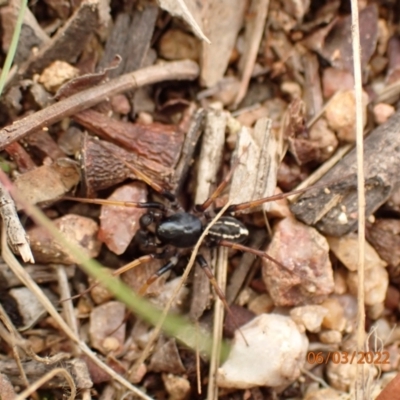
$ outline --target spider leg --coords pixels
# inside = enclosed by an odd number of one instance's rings
[[[306,281],[313,282],[313,280],[295,271],[290,269],[263,251],[254,249],[237,243],[225,240],[216,241],[216,245],[226,247],[237,250],[249,253],[268,260],[275,263],[276,265],[292,274],[297,276]]]
[[[143,296],[146,292],[151,284],[153,283],[162,275],[173,268],[178,264],[179,258],[179,257],[175,255],[175,256],[171,257],[169,261],[165,264],[157,271],[151,276],[147,279],[145,283],[140,288],[138,293]]]
[[[237,243],[226,240],[220,240],[216,242],[216,245],[238,250],[252,254],[262,258],[265,258],[273,262],[279,266],[284,269],[288,269],[284,265],[270,256],[266,252],[259,250]]]
[[[145,209],[157,209],[162,211],[166,211],[166,208],[164,204],[157,202],[139,202],[119,201],[115,200],[97,199],[91,199],[75,197],[67,196],[63,196],[63,200],[73,201],[77,201],[81,203],[86,203],[104,205],[110,205],[130,207]]]
[[[226,310],[231,317],[236,329],[240,332],[246,344],[248,345],[248,343],[242,332],[232,311],[228,304],[225,296],[218,284],[215,277],[210,268],[207,262],[203,256],[199,254],[196,257],[196,261],[202,269],[208,278],[216,293],[219,298],[223,304]]]
[[[155,254],[149,254],[141,257],[131,262],[112,272],[111,276],[119,276],[129,270],[147,262],[151,261],[151,260],[156,258],[160,258],[159,254],[153,253]],[[91,285],[85,290],[79,294],[76,295],[69,298],[60,300],[60,304],[61,303],[68,300],[72,300],[80,297],[88,293],[94,288],[100,284],[100,282],[95,282]]]
[[[237,158],[226,176],[211,195],[203,204],[195,206],[195,209],[200,212],[203,212],[218,198],[229,182],[235,170],[239,164],[241,156],[245,153],[246,152],[248,147],[246,147],[246,148],[240,157]]]
[[[330,181],[317,184],[285,193],[281,193],[274,195],[254,200],[238,204],[233,204],[228,207],[227,212],[234,212],[242,210],[256,207],[268,202],[274,201],[286,198],[306,192],[313,189],[329,189],[327,188],[333,189],[337,185],[341,183],[338,179]],[[216,208],[215,211],[218,212],[221,208]]]

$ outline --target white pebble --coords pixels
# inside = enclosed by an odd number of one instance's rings
[[[274,387],[289,384],[298,378],[305,363],[305,359],[308,347],[308,340],[305,334],[301,333],[295,322],[289,317],[276,314],[261,314],[240,329],[248,342],[247,346],[241,335],[236,331],[231,351],[225,363],[219,368],[217,380],[220,387],[241,389],[245,389],[257,386],[265,386]]]

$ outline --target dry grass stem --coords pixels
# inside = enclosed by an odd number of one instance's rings
[[[364,291],[365,269],[364,259],[365,249],[365,212],[366,204],[365,200],[364,175],[364,137],[363,133],[364,129],[363,116],[362,91],[361,56],[358,3],[357,0],[351,0],[353,61],[355,85],[356,115],[357,173],[358,207],[358,287],[357,299],[358,301],[357,324],[357,351],[361,353],[365,350],[365,342],[366,338],[365,331],[365,296]],[[361,400],[365,398],[365,370],[363,365],[357,363],[357,372],[355,393],[357,400]]]

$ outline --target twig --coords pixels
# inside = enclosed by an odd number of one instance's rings
[[[28,242],[28,238],[21,224],[13,201],[8,192],[0,182],[0,210],[7,239],[8,244],[15,254],[20,254],[24,262],[34,263],[34,259]]]
[[[358,201],[358,287],[357,338],[357,350],[360,354],[364,349],[365,341],[366,337],[365,332],[365,298],[364,291],[365,267],[364,263],[365,243],[365,212],[366,208],[364,182],[364,164],[363,155],[364,151],[363,122],[362,86],[361,65],[360,55],[361,49],[360,42],[359,21],[358,4],[357,0],[351,0],[352,20],[352,36],[353,58],[353,64],[355,83],[356,116],[357,162],[357,179]],[[364,399],[365,392],[364,387],[365,382],[364,375],[364,365],[357,364],[357,370],[355,391],[356,399],[360,400]]]
[[[253,16],[247,21],[245,39],[247,45],[240,61],[242,73],[240,86],[235,101],[236,106],[241,102],[245,95],[249,84],[256,59],[257,54],[264,31],[265,22],[267,17],[269,5],[269,0],[253,0],[251,6],[250,12]]]
[[[134,376],[138,368],[146,359],[150,353],[153,346],[160,333],[162,326],[167,315],[175,299],[188,277],[194,264],[196,256],[203,241],[206,236],[211,228],[218,220],[223,214],[232,202],[227,202],[226,204],[219,212],[206,228],[203,232],[198,241],[193,249],[191,256],[179,283],[176,287],[164,309],[162,314],[149,339],[141,355],[135,363],[129,372],[129,376]]]
[[[51,380],[55,375],[59,374],[63,376],[68,383],[70,387],[71,393],[68,400],[74,400],[76,397],[76,387],[72,377],[69,372],[62,368],[57,368],[50,371],[45,375],[39,379],[28,388],[19,394],[14,400],[24,400],[43,385],[45,383]]]
[[[117,94],[141,87],[159,82],[171,80],[191,80],[197,78],[199,71],[199,67],[195,62],[187,60],[175,62],[165,63],[156,65],[123,75],[108,82],[77,93],[33,114],[14,122],[13,124],[0,130],[0,150],[9,144],[45,127],[47,127],[67,117],[91,107]]]

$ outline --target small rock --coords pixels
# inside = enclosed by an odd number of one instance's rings
[[[159,45],[159,52],[161,56],[166,59],[171,60],[191,59],[195,61],[199,59],[200,45],[198,40],[194,37],[180,30],[176,29],[168,29],[165,33],[160,40]]]
[[[13,400],[18,397],[14,390],[13,386],[10,381],[6,374],[0,373],[0,386],[1,400]]]
[[[358,265],[358,238],[356,233],[352,233],[339,237],[327,237],[330,248],[337,258],[351,271],[357,271]],[[388,264],[381,259],[375,249],[367,242],[365,242],[365,270],[378,266],[384,267]]]
[[[333,274],[329,256],[329,249],[327,241],[317,230],[291,218],[286,218],[275,224],[273,238],[266,251],[274,259],[280,264],[263,258],[262,276],[270,295],[277,306],[291,306],[309,303],[317,303],[323,300],[334,288]]]
[[[346,325],[346,319],[344,316],[344,312],[343,308],[340,303],[336,298],[328,298],[321,304],[327,311],[327,315],[323,318],[322,326],[327,329],[334,330],[343,331]]]
[[[118,349],[120,345],[119,341],[116,338],[112,337],[106,337],[103,342],[102,345],[102,347],[106,353],[112,352],[116,352]]]
[[[79,74],[79,70],[71,65],[64,61],[55,61],[42,71],[42,73],[39,78],[39,82],[43,84],[47,91],[54,93],[65,83],[73,78],[77,77]]]
[[[390,343],[389,341],[392,334],[393,330],[391,326],[388,321],[384,318],[379,318],[381,319],[376,320],[370,329],[371,335],[369,340],[370,344],[370,348],[378,352],[378,349],[375,349],[376,344],[377,343],[383,343],[386,345]]]
[[[123,323],[125,316],[125,305],[116,301],[111,301],[103,305],[97,307],[93,309],[90,315],[90,321],[89,332],[92,346],[106,355],[111,349],[105,347],[105,344],[111,346],[113,352],[122,348],[125,338],[125,323]],[[116,342],[111,342],[111,340],[115,340]]]
[[[108,290],[100,284],[96,284],[90,291],[90,293],[91,297],[94,302],[94,303],[98,305],[103,304],[109,301],[113,298],[113,294]],[[90,276],[88,280],[89,285],[95,284],[98,281]],[[104,270],[106,270],[111,274],[112,272],[113,271],[107,268]]]
[[[353,74],[349,71],[329,67],[323,70],[322,79],[323,95],[327,100],[339,91],[344,91],[353,90],[354,86],[354,79]]]
[[[153,302],[157,305],[162,308],[166,306],[170,299],[172,294],[180,283],[182,277],[178,277],[165,283],[163,290],[157,297],[152,298],[152,302]],[[180,310],[186,306],[186,300],[189,293],[189,289],[187,287],[183,286],[178,293],[171,306],[171,311],[175,311],[175,312]]]
[[[341,305],[344,312],[344,316],[346,323],[343,333],[353,333],[356,327],[357,311],[358,307],[356,297],[348,293],[341,295],[333,295],[332,297],[338,300]]]
[[[73,214],[69,214],[52,221],[61,232],[65,236],[67,240],[78,246],[91,258],[96,258],[100,252],[101,244],[96,238],[98,227],[96,222],[89,218]],[[50,263],[73,264],[77,263],[72,253],[64,250],[64,246],[56,241],[52,235],[44,227],[36,226],[27,231],[30,239],[31,248],[36,262]]]
[[[255,314],[258,315],[271,312],[274,308],[274,304],[271,298],[268,294],[265,293],[258,296],[249,303],[248,308],[251,311]]]
[[[218,370],[217,381],[220,387],[240,389],[245,389],[257,386],[264,386],[275,387],[289,384],[298,378],[305,363],[305,359],[308,347],[308,340],[305,334],[301,333],[297,326],[290,317],[276,314],[262,314],[241,328],[242,332],[248,342],[248,346],[237,331],[228,358]]]
[[[310,0],[300,0],[302,1],[294,0],[286,0],[283,4],[283,6],[286,12],[290,15],[294,17],[298,22],[302,22],[303,19],[305,14],[309,11],[310,5]]]
[[[112,96],[110,101],[111,103],[111,107],[114,112],[123,115],[128,115],[131,110],[131,106],[128,99],[127,98],[124,94],[119,94]]]
[[[298,325],[303,326],[307,331],[316,333],[320,331],[322,322],[324,318],[328,312],[328,310],[321,306],[317,305],[309,305],[293,308],[290,312],[290,316]]]
[[[357,367],[356,362],[353,362],[353,364],[347,363],[340,363],[336,364],[332,362],[329,362],[326,371],[327,376],[329,384],[335,389],[345,392],[347,392],[352,385],[355,379]]]
[[[385,299],[387,290],[389,283],[389,276],[387,270],[382,267],[379,266],[372,268],[365,271],[365,281],[364,285],[365,289],[365,305],[371,306],[376,304],[383,303]],[[347,281],[349,289],[351,294],[357,295],[357,273],[350,272]]]
[[[379,124],[383,124],[384,123],[394,114],[395,110],[395,109],[392,105],[383,103],[379,103],[374,106],[373,110],[373,114],[375,123]]]
[[[282,83],[280,88],[282,92],[289,95],[292,99],[297,98],[301,98],[302,96],[302,90],[300,85],[296,82],[288,81],[286,81]]]
[[[162,374],[162,378],[164,383],[165,388],[169,395],[169,400],[185,400],[189,398],[191,391],[190,382],[185,378],[178,376],[170,374]]]
[[[334,96],[327,106],[325,113],[329,126],[336,132],[339,139],[351,143],[355,142],[355,123],[356,119],[354,91],[350,90],[345,92],[341,92]],[[368,97],[367,93],[363,91],[363,122],[365,127],[367,120],[367,111]]]
[[[139,221],[142,215],[146,213],[146,210],[138,208],[121,205],[103,205],[101,208],[100,223],[100,229],[98,235],[98,239],[107,245],[108,248],[117,255],[123,254],[132,240],[138,229],[140,228]],[[108,201],[134,202],[147,202],[147,188],[145,184],[141,182],[134,182],[119,187],[108,197]]]
[[[340,344],[343,338],[341,332],[340,332],[336,330],[330,330],[326,331],[320,332],[319,337],[321,343],[328,344]]]
[[[344,268],[339,268],[334,271],[334,282],[335,284],[334,293],[340,295],[345,294],[347,291],[347,284],[346,282],[347,274]]]
[[[303,400],[327,400],[325,399],[334,400],[344,400],[342,394],[338,392],[331,388],[323,388],[325,389],[320,389],[309,391],[308,390]]]
[[[322,163],[331,157],[331,156],[337,148],[339,143],[334,133],[328,126],[326,119],[322,118],[316,121],[310,129],[309,134],[309,140],[316,144],[319,152],[315,162]]]
[[[135,384],[136,384],[142,381],[143,377],[145,376],[148,371],[146,365],[147,364],[142,363],[134,372],[134,373],[130,375],[130,381]]]
[[[385,307],[390,310],[392,311],[396,310],[399,306],[400,302],[400,291],[394,286],[390,285],[388,288],[385,301]]]
[[[162,372],[167,372],[173,374],[182,374],[185,372],[185,368],[182,363],[176,343],[174,339],[165,340],[160,338],[156,348],[151,358],[149,367],[149,371]]]
[[[383,314],[385,310],[384,303],[382,302],[383,303],[379,303],[369,306],[366,307],[366,314],[368,318],[372,320],[376,320],[380,318]]]

